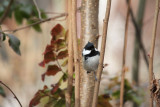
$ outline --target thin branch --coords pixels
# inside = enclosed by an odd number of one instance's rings
[[[78,0],[72,0],[72,7],[71,5],[72,9],[72,15],[71,13],[72,19],[71,17],[72,21],[72,33],[73,37],[72,39],[73,43],[74,55],[75,71],[75,107],[80,107],[80,65],[79,54],[78,47],[77,32],[76,15],[77,1]]]
[[[107,4],[106,9],[105,17],[103,21],[103,33],[101,46],[100,59],[98,68],[97,73],[97,79],[99,79],[95,82],[95,86],[93,98],[92,107],[97,107],[97,102],[98,96],[99,88],[101,77],[102,72],[103,68],[103,64],[105,51],[106,41],[107,37],[108,25],[110,12],[111,4],[111,0],[107,0]]]
[[[2,16],[0,20],[0,24],[2,24],[3,20],[4,21],[8,14],[11,6],[14,0],[10,0],[9,4],[5,10],[3,15]]]
[[[4,85],[14,96],[14,97],[18,102],[20,106],[21,107],[22,107],[22,105],[19,100],[15,94],[6,84],[1,81],[0,80],[0,84]]]
[[[152,87],[152,83],[151,85],[153,78],[153,65],[154,51],[155,47],[156,35],[157,25],[158,21],[159,7],[159,2],[160,0],[156,0],[155,13],[153,26],[152,37],[151,46],[149,58],[149,75],[150,83],[149,81],[150,85],[150,90]],[[150,101],[150,107],[153,107],[153,99],[151,96]]]
[[[54,12],[46,11],[43,13],[48,14],[63,14],[59,12]],[[81,7],[78,7],[76,11],[79,12],[81,11]]]
[[[67,18],[68,24],[67,22],[68,26],[68,37],[69,35],[68,40],[68,83],[67,87],[66,96],[65,95],[66,99],[66,107],[71,107],[71,98],[72,94],[73,80],[73,44],[72,39],[73,35],[72,37],[72,31],[71,33],[72,29],[71,15],[72,9],[71,10],[72,3],[71,5],[71,0],[67,0],[68,7],[67,5],[68,11],[68,20]]]
[[[123,107],[123,103],[124,91],[124,86],[125,72],[126,68],[125,70],[126,64],[126,53],[127,45],[128,31],[128,26],[129,22],[128,24],[129,20],[129,12],[130,8],[131,0],[128,0],[128,6],[126,19],[125,28],[125,35],[124,40],[123,55],[122,69],[121,76],[121,81],[120,96],[120,107]]]
[[[147,67],[149,67],[149,62],[147,56],[147,54],[145,53],[147,53],[143,44],[142,41],[141,37],[139,37],[140,33],[140,30],[135,19],[131,6],[130,9],[130,13],[133,24],[136,31],[137,32],[136,37],[139,38],[138,41],[140,45],[140,48],[143,54],[144,59],[146,63]]]
[[[56,57],[56,61],[58,66],[61,70],[63,74],[66,74],[63,70],[60,64],[59,63],[58,59]]]
[[[4,30],[1,32],[17,32],[17,31],[25,29],[33,26],[39,24],[49,21],[54,20],[58,18],[65,17],[69,14],[66,13],[62,13],[64,14],[61,14],[57,16],[50,18],[44,19],[31,24],[26,26],[22,27],[12,30]]]
[[[44,13],[47,14],[62,14],[64,13],[56,12],[45,11]]]
[[[41,19],[42,21],[41,12],[37,4],[36,0],[33,0],[35,6],[37,10],[39,17],[40,21]]]

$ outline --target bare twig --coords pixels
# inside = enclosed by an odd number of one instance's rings
[[[56,57],[56,61],[58,66],[61,70],[63,74],[66,74],[63,70],[60,64],[59,63],[58,59]]]
[[[44,13],[47,14],[62,14],[64,13],[56,12],[45,11]]]
[[[38,21],[32,24],[22,27],[16,29],[10,30],[4,30],[1,32],[17,32],[17,31],[25,29],[33,26],[39,24],[49,21],[54,20],[58,18],[64,17],[68,15],[67,13],[62,13],[64,14],[61,14],[57,16],[50,18],[44,19],[40,21]]]
[[[41,19],[42,21],[41,12],[37,4],[36,0],[33,0],[35,6],[37,10],[39,17],[40,21]]]
[[[106,41],[107,37],[108,25],[110,12],[111,4],[111,0],[108,0],[107,3],[106,11],[104,20],[103,21],[103,33],[101,47],[101,51],[99,64],[97,72],[97,79],[99,79],[95,82],[95,86],[93,98],[92,107],[96,107],[97,105],[97,100],[98,96],[99,88],[101,77],[102,72],[103,68],[103,64],[105,51]]]
[[[67,5],[68,9],[68,21],[67,19],[68,23],[68,37],[69,35],[68,39],[69,37],[68,42],[68,84],[66,94],[66,107],[71,107],[71,99],[72,93],[73,79],[73,48],[72,35],[72,31],[71,33],[72,29],[71,16],[72,11],[71,8],[72,3],[71,5],[71,0],[67,0],[68,2],[68,7]]]
[[[77,33],[77,26],[76,21],[77,23],[76,18],[76,12],[77,4],[77,0],[72,0],[72,7],[71,5],[72,9],[72,15],[71,13],[72,19],[72,31],[73,39],[72,37],[73,42],[74,56],[75,70],[75,107],[80,107],[80,66],[79,53],[78,48]]]
[[[153,79],[153,65],[154,51],[155,47],[156,35],[157,25],[158,21],[159,7],[159,2],[160,0],[156,0],[155,13],[153,26],[152,37],[151,46],[149,58],[149,74],[150,84],[150,88],[152,88],[152,84],[151,83]],[[153,107],[153,99],[151,96],[150,101],[150,107]],[[152,97],[152,92],[151,95]]]
[[[123,103],[124,91],[124,86],[125,72],[126,68],[125,70],[126,64],[126,55],[127,43],[128,33],[128,29],[129,15],[130,6],[131,2],[130,4],[131,0],[128,1],[128,6],[126,19],[125,28],[125,35],[124,40],[123,55],[122,70],[121,77],[121,81],[120,96],[120,107],[123,107]]]
[[[63,14],[59,12],[54,12],[46,11],[43,13],[48,14]],[[78,7],[77,10],[78,13],[81,9],[81,7]]]
[[[10,0],[8,7],[5,9],[4,13],[0,19],[0,23],[1,25],[3,21],[4,21],[8,14],[11,6],[14,0]]]
[[[20,106],[21,107],[22,107],[22,104],[21,103],[15,94],[6,84],[1,81],[0,80],[0,84],[4,85],[14,96],[14,97],[18,102]]]

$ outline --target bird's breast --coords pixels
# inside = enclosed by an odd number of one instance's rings
[[[83,66],[85,70],[90,71],[96,71],[98,67],[99,61],[99,57],[101,56],[97,55],[96,56],[88,57],[84,57],[83,60]]]

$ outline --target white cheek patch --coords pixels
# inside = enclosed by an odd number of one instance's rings
[[[97,51],[98,51],[96,48],[94,49]]]
[[[86,50],[84,48],[82,54],[85,55],[87,55],[91,53],[91,50]]]

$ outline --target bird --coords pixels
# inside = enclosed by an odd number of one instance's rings
[[[88,42],[83,49],[82,53],[83,61],[83,68],[87,71],[87,75],[89,73],[94,72],[95,78],[95,80],[97,80],[96,75],[96,71],[98,67],[99,64],[100,52],[95,48],[93,43],[89,42]]]

